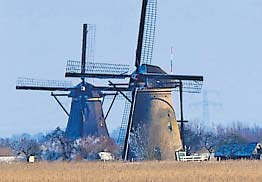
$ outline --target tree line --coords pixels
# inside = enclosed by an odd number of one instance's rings
[[[58,127],[52,131],[51,131],[46,134],[40,133],[34,136],[27,134],[17,135],[10,138],[0,138],[0,147],[11,147],[15,155],[23,154],[27,158],[33,154],[39,160],[45,160],[49,161],[62,160],[94,160],[99,159],[98,153],[102,151],[110,152],[117,158],[121,158],[121,153],[118,147],[115,143],[119,129],[113,130],[111,136],[114,138],[100,137],[88,137],[72,140],[66,137],[64,131]],[[200,124],[188,123],[190,124],[185,125],[184,133],[184,144],[189,154],[190,153],[196,153],[204,149],[211,153],[214,152],[217,147],[226,144],[239,143],[262,142],[262,129],[259,125],[250,126],[246,125],[241,122],[232,122],[229,126],[218,125],[211,129],[207,129]]]
[[[229,144],[234,144],[232,143],[241,144],[255,142],[262,143],[262,129],[259,125],[250,126],[239,121],[231,122],[228,126],[222,125],[217,125],[211,129],[207,129],[200,124],[190,124],[185,126],[185,146],[187,147],[188,151],[192,153],[197,152],[203,149],[205,149],[211,153],[215,151],[216,148],[222,145]]]

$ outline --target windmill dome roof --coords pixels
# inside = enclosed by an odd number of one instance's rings
[[[140,72],[144,73],[148,73],[163,74],[168,74],[158,66],[154,65],[143,64],[142,66],[141,64],[140,71]]]

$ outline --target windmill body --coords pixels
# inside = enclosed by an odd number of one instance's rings
[[[94,86],[86,82],[85,81],[84,85],[81,83],[76,86],[74,90],[71,91],[69,95],[72,99],[70,113],[66,129],[66,134],[69,138],[76,139],[82,137],[86,137],[91,136],[100,137],[102,136],[109,137],[108,131],[106,125],[102,108],[101,97],[102,99],[103,93],[100,91],[93,90]]]
[[[131,135],[130,139],[129,144],[130,149],[128,159],[136,158],[141,159],[156,159],[159,157],[157,152],[161,153],[161,160],[170,160],[174,159],[175,155],[175,151],[182,150],[182,145],[179,130],[173,106],[171,90],[169,89],[147,89],[142,91],[138,91],[136,98],[136,102],[133,117],[133,124],[130,135]]]
[[[75,139],[83,137],[91,136],[100,137],[102,136],[109,137],[108,131],[106,126],[101,99],[104,95],[99,88],[92,85],[87,82],[83,83],[82,82],[73,87],[71,82],[60,81],[54,80],[42,80],[23,78],[18,78],[16,89],[21,90],[49,91],[62,91],[69,92],[69,94],[56,94],[52,92],[52,94],[63,109],[68,115],[68,120],[66,130],[66,136],[71,139]],[[71,100],[71,105],[70,112],[67,112],[58,99],[57,96],[68,96]]]
[[[134,108],[132,126],[129,143],[129,152],[128,159],[136,158],[139,159],[149,159],[149,160],[161,158],[163,160],[169,160],[174,159],[175,151],[181,150],[182,146],[179,129],[177,122],[173,105],[172,93],[171,89],[166,88],[162,89],[154,89],[146,88],[137,91],[135,100],[136,100]],[[143,65],[141,69],[147,73],[167,74],[163,70],[158,67],[150,65]],[[150,85],[154,85],[155,80],[150,82],[151,81],[146,82],[141,80],[137,82],[141,85],[147,85],[148,88]]]

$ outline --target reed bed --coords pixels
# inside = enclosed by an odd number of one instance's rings
[[[154,161],[156,162],[137,162],[133,163],[113,162],[56,162],[49,163],[45,162],[39,162],[31,164],[27,163],[22,163],[0,164],[0,182],[12,182],[17,181],[22,182],[41,181],[50,181],[59,182],[63,181],[78,182],[82,181],[91,182],[105,181],[106,182],[114,181],[125,182],[134,182],[139,181],[143,182],[180,181],[190,181],[192,182],[199,181],[203,182],[208,181],[233,181],[262,181],[262,161],[245,161],[205,162],[166,162],[162,161],[160,162]]]

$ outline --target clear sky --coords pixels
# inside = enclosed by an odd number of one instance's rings
[[[46,79],[64,79],[64,72],[67,59],[80,60],[82,23],[95,23],[97,27],[97,37],[95,59],[98,62],[125,63],[133,65],[134,61],[141,4],[141,0],[115,0],[107,1],[79,0],[75,1],[67,0],[47,0],[43,1],[27,0],[0,0],[0,52],[1,68],[0,77],[1,85],[0,136],[9,136],[15,133],[47,131],[58,126],[65,127],[67,118],[48,92],[22,91],[15,91],[16,80],[18,76]],[[168,71],[170,56],[169,50],[172,45],[175,50],[174,70],[176,74],[196,74],[205,76],[204,89],[208,90],[210,101],[220,103],[222,107],[210,107],[210,119],[218,123],[225,123],[235,120],[262,124],[261,114],[262,102],[261,96],[262,90],[262,65],[261,61],[262,55],[262,0],[185,0],[181,1],[175,0],[158,0],[159,9],[158,13],[156,39],[153,58],[153,63],[159,65]],[[196,119],[201,120],[202,116],[202,105],[197,103],[201,102],[202,95],[194,96],[186,95],[185,106],[185,117],[192,120]],[[117,126],[121,118],[116,112],[114,118],[108,124],[111,129]],[[70,99],[62,99],[67,108],[70,104]]]

